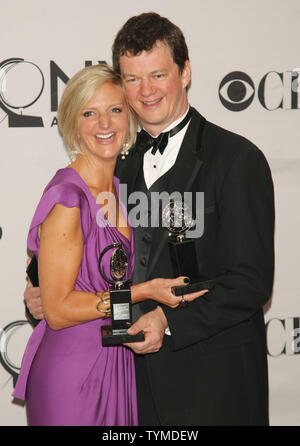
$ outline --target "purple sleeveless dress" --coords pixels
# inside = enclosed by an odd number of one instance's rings
[[[52,330],[45,320],[41,321],[32,333],[25,351],[20,372],[13,396],[26,401],[28,425],[105,426],[137,426],[137,416],[136,388],[133,353],[127,347],[102,347],[100,326],[111,324],[109,319],[98,319],[60,330]],[[75,170],[69,167],[58,171],[46,188],[35,212],[28,235],[28,248],[38,256],[39,246],[38,227],[45,219],[57,202],[68,207],[77,206],[80,210],[81,222],[84,244],[83,256],[75,286],[76,290],[94,292],[107,289],[108,285],[98,271],[98,259],[101,252],[107,245],[121,241],[128,258],[127,278],[132,275],[134,262],[133,230],[130,230],[130,241],[108,222],[88,187]],[[105,273],[110,278],[109,263],[112,251],[103,256],[102,266]],[[101,227],[96,223],[100,221],[106,222],[106,227]],[[119,187],[118,179],[114,178],[117,194]]]

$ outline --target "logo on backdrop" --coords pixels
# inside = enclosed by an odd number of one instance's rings
[[[24,353],[20,351],[16,352],[16,346],[19,351],[20,342],[24,341],[25,338],[23,326],[29,326],[28,320],[19,320],[10,323],[0,330],[0,362],[6,371],[12,376],[13,382],[13,387],[15,387],[21,365],[21,357]],[[25,350],[25,344],[24,347]]]
[[[11,58],[0,62],[0,108],[3,112],[0,118],[0,124],[7,120],[9,128],[24,127],[44,127],[44,121],[43,116],[35,116],[30,113],[30,108],[37,103],[44,91],[45,85],[45,78],[42,70],[36,63],[20,58]],[[50,84],[51,106],[51,112],[56,112],[58,105],[58,80],[66,84],[69,78],[65,73],[54,61],[50,61]],[[56,117],[52,119],[51,126],[57,125]],[[85,66],[92,65],[92,61],[85,61]],[[107,63],[104,61],[98,61],[98,63]]]
[[[258,102],[265,110],[272,111],[280,109],[293,110],[300,109],[300,105],[298,100],[300,89],[300,68],[295,68],[284,72],[270,71],[263,75],[256,86],[250,75],[240,71],[234,71],[226,75],[222,80],[219,86],[219,98],[224,107],[231,111],[238,112],[247,109],[254,100],[256,93]]]
[[[272,318],[266,322],[267,347],[268,355],[272,357],[278,357],[283,355],[290,356],[300,353],[300,317],[290,317],[286,318]]]
[[[0,63],[0,106],[6,115],[1,119],[1,123],[8,116],[8,127],[43,127],[43,119],[39,116],[32,116],[22,111],[29,108],[38,101],[44,90],[44,76],[41,70],[35,63],[19,58],[10,58]]]
[[[18,320],[10,323],[0,330],[0,363],[11,376],[13,380],[13,387],[15,387],[21,365],[21,361],[26,345],[26,341],[29,337],[32,330],[31,326],[27,320]],[[267,348],[267,352],[270,357],[279,357],[283,355],[290,357],[300,353],[300,317],[289,317],[287,318],[272,318],[266,322]]]

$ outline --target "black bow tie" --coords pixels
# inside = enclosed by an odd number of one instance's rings
[[[169,136],[169,132],[165,132],[160,134],[156,137],[152,137],[149,133],[142,129],[137,136],[136,145],[138,149],[139,152],[143,154],[151,148],[149,147],[153,147],[151,151],[151,152],[154,156],[158,149],[162,155],[164,151],[164,150],[168,143]]]
[[[179,124],[169,131],[160,133],[156,138],[152,137],[148,132],[143,129],[138,133],[136,141],[136,146],[139,153],[143,154],[147,151],[152,147],[151,154],[155,155],[158,149],[162,155],[168,143],[169,137],[171,137],[178,133],[188,122],[192,115],[192,111],[190,108],[186,116]]]

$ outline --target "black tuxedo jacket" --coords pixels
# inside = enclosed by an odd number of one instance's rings
[[[204,192],[204,233],[196,242],[199,268],[203,277],[214,280],[215,286],[213,290],[189,304],[186,308],[175,308],[163,307],[172,336],[165,335],[163,345],[159,352],[146,355],[147,367],[152,393],[160,420],[162,425],[268,425],[268,385],[265,328],[262,308],[271,296],[274,261],[273,255],[274,213],[273,185],[269,167],[261,151],[245,138],[227,131],[205,120],[195,109],[167,186],[167,192],[179,191]],[[154,228],[149,259],[143,280],[159,277],[170,277],[172,269],[168,249],[168,231],[162,228]],[[143,167],[143,158],[134,147],[126,159],[118,161],[116,174],[128,187],[128,193],[134,192],[137,174]],[[153,309],[157,304],[146,300],[142,305],[144,312]]]

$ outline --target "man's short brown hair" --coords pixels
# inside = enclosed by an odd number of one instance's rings
[[[162,17],[158,14],[153,12],[149,12],[132,17],[127,21],[118,33],[115,39],[112,49],[113,67],[120,74],[120,57],[128,52],[130,55],[136,55],[144,51],[149,51],[154,47],[157,42],[163,42],[169,46],[174,61],[177,65],[181,74],[187,60],[189,60],[188,50],[183,33],[179,28],[166,18]]]

